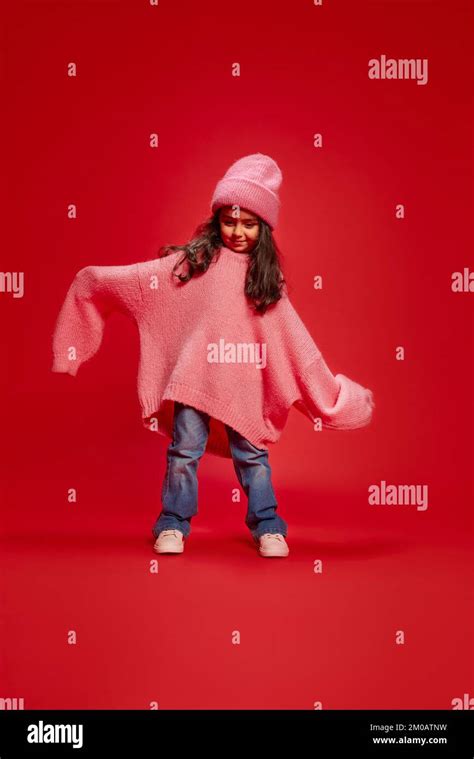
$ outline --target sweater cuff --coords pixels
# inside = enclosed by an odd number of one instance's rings
[[[340,391],[335,405],[330,409],[326,409],[327,417],[326,423],[329,428],[338,429],[355,429],[367,426],[372,421],[373,411],[375,407],[372,390],[366,388],[342,374],[336,374],[335,378],[340,386]]]
[[[78,371],[80,362],[76,358],[75,362],[63,356],[58,354],[54,354],[53,361],[51,369],[52,372],[61,373],[67,373],[75,377]]]
[[[306,368],[302,378],[301,389],[302,401],[313,418],[321,417],[324,427],[335,429],[356,429],[368,425],[371,421],[375,406],[372,391],[340,373],[333,376],[322,357],[320,357]]]

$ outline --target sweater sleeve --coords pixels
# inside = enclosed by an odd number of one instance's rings
[[[92,357],[98,350],[102,341],[106,321],[112,312],[118,311],[137,319],[142,305],[142,293],[137,264],[120,266],[88,266],[77,272],[68,290],[57,319],[53,336],[53,360],[51,371],[76,375],[81,364]]]
[[[371,421],[375,405],[372,391],[355,382],[342,374],[332,375],[321,354],[308,365],[298,378],[298,385],[300,396],[294,406],[313,421],[320,417],[323,427],[335,429],[354,429],[367,426]]]

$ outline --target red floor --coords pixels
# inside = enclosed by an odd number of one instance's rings
[[[407,506],[369,507],[363,492],[277,488],[280,512],[288,523],[289,558],[261,559],[243,522],[246,505],[230,500],[237,482],[230,462],[204,456],[200,466],[200,511],[182,556],[158,556],[152,552],[156,491],[163,473],[161,458],[153,475],[143,473],[139,457],[155,450],[163,456],[166,444],[139,430],[135,455],[123,451],[120,440],[109,444],[120,461],[84,459],[91,472],[80,477],[78,502],[64,507],[65,474],[74,457],[58,444],[55,455],[63,474],[50,479],[40,475],[40,459],[55,452],[38,450],[37,468],[28,479],[3,480],[3,494],[11,505],[1,539],[5,581],[2,624],[4,667],[2,696],[22,698],[26,709],[151,709],[157,703],[160,709],[313,709],[318,701],[324,709],[451,709],[453,699],[473,692],[473,560],[469,532],[449,516],[449,501],[462,513],[456,493],[434,488],[426,513]],[[395,642],[399,630],[404,632],[404,645]],[[77,637],[75,646],[67,642],[71,630]],[[322,560],[322,573],[313,570],[317,560]]]

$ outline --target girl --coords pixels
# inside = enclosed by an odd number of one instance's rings
[[[262,557],[287,557],[287,524],[277,512],[277,503],[272,485],[267,445],[278,440],[293,405],[313,422],[314,428],[353,429],[368,425],[375,407],[372,392],[341,374],[333,376],[311,336],[289,300],[273,234],[280,207],[278,194],[282,179],[280,168],[271,158],[258,152],[236,161],[217,184],[211,203],[212,216],[202,224],[188,245],[162,247],[158,258],[126,266],[87,266],[76,274],[60,311],[53,338],[53,371],[76,375],[80,364],[93,356],[101,344],[106,319],[116,310],[134,319],[140,336],[138,391],[144,426],[171,439],[161,495],[161,510],[152,529],[156,553],[181,553],[191,530],[191,521],[198,511],[197,467],[204,451],[232,459],[237,477],[248,501],[245,521]]]

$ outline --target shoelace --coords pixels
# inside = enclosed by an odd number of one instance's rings
[[[284,536],[280,534],[272,533],[266,533],[261,536],[262,537],[273,538],[278,540],[280,541],[284,540]],[[174,534],[176,537],[179,533],[180,532],[176,530],[165,530],[160,533],[162,535],[170,534]]]

